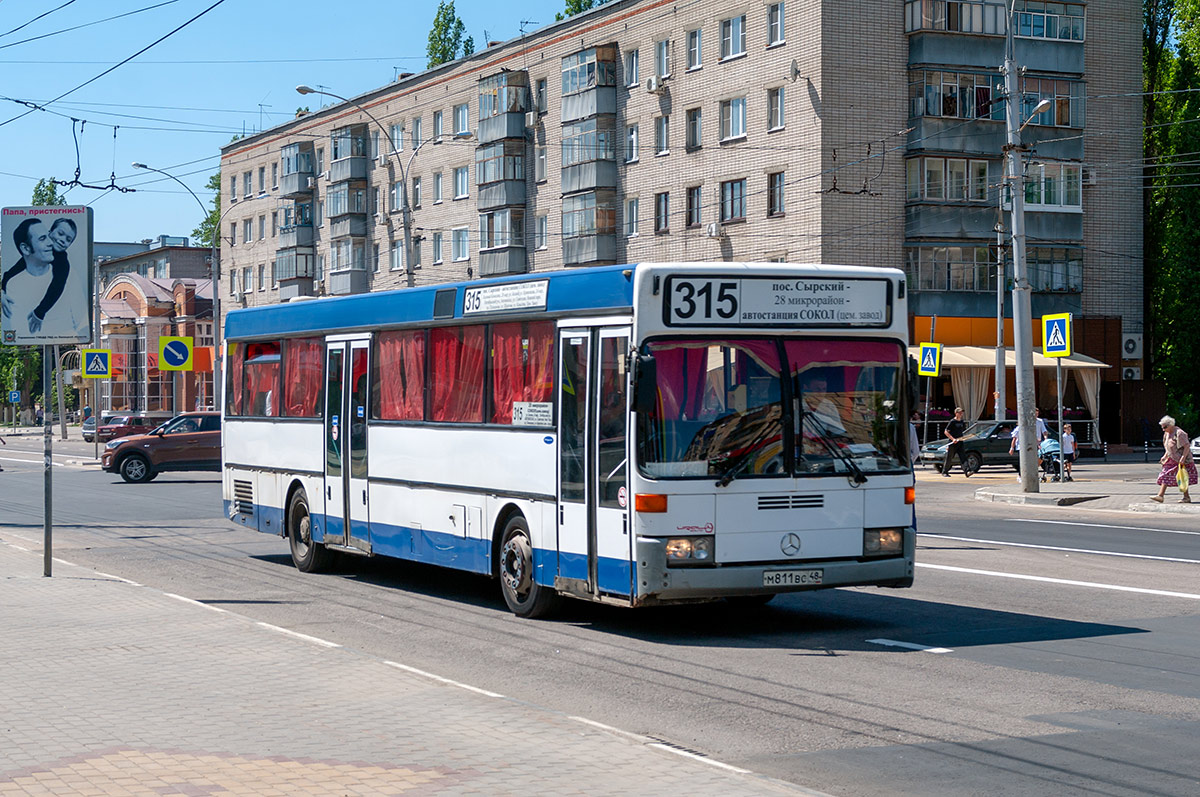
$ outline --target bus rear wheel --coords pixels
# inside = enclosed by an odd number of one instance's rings
[[[547,616],[556,606],[560,597],[551,589],[535,582],[533,570],[533,548],[527,523],[521,515],[515,515],[507,521],[502,535],[498,566],[503,596],[510,610],[517,616],[532,619]]]
[[[291,557],[297,569],[304,573],[320,572],[328,566],[330,554],[321,543],[314,542],[311,535],[312,523],[306,496],[303,490],[297,490],[290,499],[287,512],[287,528]]]

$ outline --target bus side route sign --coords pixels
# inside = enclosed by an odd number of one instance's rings
[[[940,376],[940,371],[942,355],[942,345],[934,343],[920,343],[919,349],[918,376],[935,377]]]

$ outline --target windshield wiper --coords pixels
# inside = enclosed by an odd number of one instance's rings
[[[816,426],[818,434],[815,436],[829,452],[845,464],[852,473],[850,480],[852,484],[856,486],[866,483],[868,479],[864,472],[830,437],[828,428],[814,411],[801,409],[801,433],[803,433],[804,425],[811,420]]]
[[[752,455],[758,451],[769,438],[769,434],[778,427],[781,432],[780,419],[767,419],[762,428],[716,483],[717,487],[725,487],[750,463]]]

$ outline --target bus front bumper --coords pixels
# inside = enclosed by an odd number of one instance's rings
[[[665,539],[638,537],[637,544],[635,606],[699,601],[721,597],[765,595],[849,586],[911,587],[914,579],[915,529],[909,528],[904,531],[903,554],[889,557],[807,561],[799,560],[683,566],[667,566]]]

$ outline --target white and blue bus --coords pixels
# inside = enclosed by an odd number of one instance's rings
[[[244,526],[287,537],[296,567],[319,571],[335,552],[399,558],[494,576],[511,611],[539,617],[563,595],[627,607],[726,599],[760,604],[778,593],[851,585],[909,587],[914,580],[914,484],[908,449],[910,388],[904,275],[893,269],[817,265],[668,263],[586,268],[240,309],[226,315],[223,495],[228,518]]]

